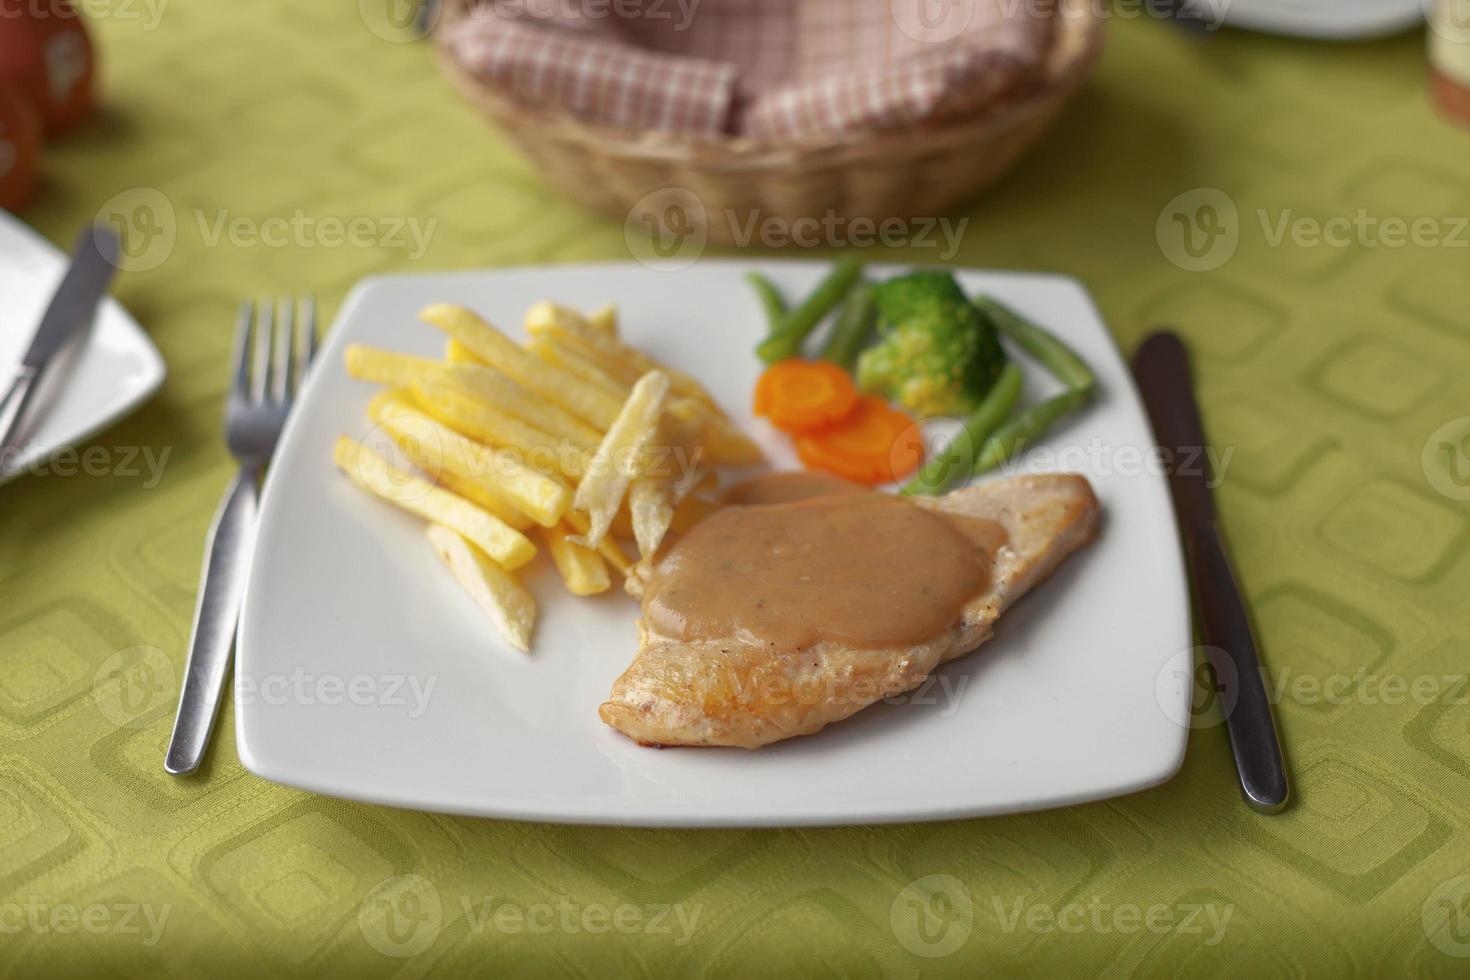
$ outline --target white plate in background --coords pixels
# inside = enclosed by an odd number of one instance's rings
[[[81,327],[74,342],[58,353],[27,418],[23,444],[13,458],[0,459],[0,484],[13,479],[44,463],[62,449],[79,446],[101,430],[131,412],[157,390],[166,375],[163,359],[147,334],[117,301],[109,297],[102,300],[91,328]],[[0,326],[0,394],[7,388],[69,263],[69,257],[10,213],[0,210],[0,293],[6,304]]]
[[[1399,33],[1425,21],[1427,6],[1434,0],[1187,0],[1203,16],[1226,25],[1264,32],[1325,39],[1348,40],[1373,38]]]
[[[994,640],[938,670],[935,683],[902,705],[877,704],[818,734],[759,749],[643,748],[602,723],[596,710],[634,655],[636,604],[618,590],[589,600],[569,596],[543,555],[526,570],[541,611],[530,656],[508,648],[435,557],[419,520],[365,494],[333,469],[332,446],[339,433],[363,437],[372,386],[349,379],[341,363],[344,347],[355,342],[439,357],[444,335],[416,320],[417,311],[434,300],[466,304],[517,336],[525,308],[543,298],[586,309],[615,302],[626,339],[703,380],[736,421],[757,436],[778,466],[795,463],[787,441],[750,417],[750,392],[761,366],[752,353],[764,322],[743,273],[759,267],[792,297],[812,288],[827,264],[702,261],[680,272],[659,272],[630,263],[378,278],[359,283],[347,301],[271,467],[239,637],[235,686],[239,752],[246,767],[269,780],[329,795],[410,808],[523,820],[653,826],[773,826],[947,819],[1061,806],[1140,790],[1169,779],[1184,757],[1190,693],[1175,665],[1191,644],[1184,572],[1165,482],[1137,466],[1152,437],[1129,372],[1084,288],[1058,276],[961,271],[964,286],[993,294],[1058,332],[1096,368],[1099,399],[1047,443],[1086,450],[1067,467],[1088,472],[1103,504],[1103,529],[1098,539],[1000,620]],[[1035,363],[1027,367],[1028,387],[1042,383]]]

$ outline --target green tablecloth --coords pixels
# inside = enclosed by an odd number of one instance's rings
[[[115,292],[156,338],[171,371],[159,396],[95,442],[169,451],[164,476],[26,477],[0,493],[0,975],[409,975],[479,971],[737,975],[752,967],[829,974],[1094,973],[1466,976],[1470,967],[1470,691],[1466,691],[1466,449],[1451,421],[1470,413],[1470,233],[1470,135],[1439,121],[1428,107],[1420,36],[1347,48],[1231,34],[1198,41],[1156,21],[1116,20],[1100,75],[1020,173],[977,206],[955,264],[1066,271],[1086,280],[1126,350],[1155,323],[1175,323],[1192,341],[1212,438],[1232,450],[1220,501],[1274,677],[1298,801],[1284,816],[1258,817],[1240,804],[1222,731],[1196,731],[1182,773],[1168,785],[1132,797],[1048,813],[949,824],[797,831],[647,831],[522,825],[399,812],[275,788],[240,769],[228,707],[205,771],[182,781],[161,773],[207,522],[231,468],[218,432],[234,306],[242,295],[317,291],[329,312],[354,279],[378,272],[627,257],[621,226],[570,206],[448,90],[425,45],[384,41],[374,5],[262,2],[166,5],[155,24],[146,5],[110,4],[99,22],[107,105],[92,127],[47,150],[45,190],[24,217],[62,243],[112,195],[158,190],[175,213],[176,242],[160,265],[121,278]],[[221,210],[254,221],[302,215],[439,218],[425,253],[395,243],[330,247],[308,237],[280,247],[210,233]],[[140,646],[171,665],[121,691],[110,669]],[[1416,243],[1393,248],[1393,219],[1431,218]],[[880,247],[876,259],[933,258]],[[1313,222],[1337,238],[1312,245]]]

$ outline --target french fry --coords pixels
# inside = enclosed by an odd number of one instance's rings
[[[675,507],[673,496],[674,482],[670,477],[644,475],[633,479],[628,491],[628,507],[635,539],[642,559],[648,561],[654,557],[672,523]]]
[[[498,493],[494,488],[483,481],[466,479],[440,465],[429,476],[437,485],[481,507],[516,530],[524,531],[535,522],[511,501]],[[376,421],[385,408],[397,400],[412,400],[412,394],[405,390],[386,390],[379,393],[371,400],[367,413],[370,420]],[[401,439],[387,432],[404,455],[412,460],[417,454],[418,444],[411,440]]]
[[[446,470],[461,478],[485,484],[543,527],[555,525],[570,504],[571,490],[560,480],[532,469],[511,453],[497,453],[494,449],[458,433],[408,401],[391,396],[375,400],[370,407],[372,420],[382,427],[419,467],[434,475]]]
[[[612,569],[629,576],[634,560],[611,532],[635,540],[641,563],[654,560],[671,533],[684,533],[719,506],[705,494],[719,484],[715,464],[747,465],[761,461],[760,450],[732,423],[701,383],[620,340],[617,310],[609,304],[589,313],[543,301],[526,311],[527,342],[519,344],[465,307],[439,303],[424,307],[419,318],[446,334],[443,361],[354,344],[344,354],[350,376],[386,387],[370,402],[369,415],[420,472],[405,469],[366,446],[343,436],[334,449],[335,462],[358,485],[431,523],[426,533],[436,552],[510,645],[528,652],[537,614],[536,601],[509,571],[530,561],[537,548],[527,536],[534,525],[569,592],[579,596],[597,595],[612,588]]]
[[[609,536],[599,543],[598,550],[599,554],[622,575],[626,577],[630,572],[633,562],[624,552],[619,544]]]
[[[765,459],[757,445],[733,424],[707,391],[693,378],[663,366],[640,351],[563,317],[549,320],[544,317],[528,321],[528,330],[532,333],[531,349],[545,360],[602,388],[612,390],[629,384],[647,370],[661,370],[669,374],[675,396],[670,399],[670,413],[698,424],[703,431],[701,437],[712,462],[735,466],[757,465]]]
[[[464,364],[486,366],[487,364],[461,343],[450,337],[446,342],[445,351],[445,360],[452,365]]]
[[[488,511],[517,530],[524,530],[536,522],[512,502],[501,496],[484,480],[466,479],[428,457],[417,439],[410,439],[384,428],[400,452],[411,460],[422,461],[432,472],[427,476],[443,488]],[[412,404],[413,396],[408,390],[379,391],[368,404],[368,418],[377,423],[385,409],[398,401],[408,401]]]
[[[529,308],[524,322],[528,333],[533,333],[538,329],[547,325],[563,324],[572,329],[592,331],[614,340],[618,337],[617,310],[610,304],[606,304],[589,314],[583,314],[575,310],[546,301],[540,301]]]
[[[757,465],[765,460],[757,445],[714,407],[708,403],[678,394],[669,398],[669,415],[686,423],[692,434],[674,441],[692,449],[697,444],[703,444],[703,451],[711,462],[734,466]],[[585,381],[619,398],[627,398],[628,386],[607,372],[602,365],[591,360],[578,350],[553,336],[533,336],[528,347],[549,364],[576,375]]]
[[[569,591],[581,597],[606,592],[611,586],[611,580],[606,564],[597,551],[590,550],[571,540],[569,529],[564,523],[555,527],[543,529],[540,533],[551,557]]]
[[[587,315],[586,319],[589,326],[595,330],[611,338],[617,338],[619,334],[617,308],[609,303]]]
[[[679,398],[671,396],[659,421],[656,439],[650,442],[639,468],[640,476],[664,476],[677,479],[690,479],[704,453],[700,440],[702,436],[702,423],[675,416],[670,408]]]
[[[450,528],[478,547],[506,569],[512,569],[528,563],[537,551],[528,538],[485,510],[413,473],[397,467],[386,458],[346,436],[339,438],[334,448],[334,463],[357,485],[389,502],[430,521]]]
[[[425,358],[358,344],[351,344],[346,348],[345,357],[346,367],[350,377],[383,385],[393,388],[408,388],[418,379],[432,376],[444,370],[444,365],[429,358]]]
[[[435,482],[444,489],[476,504],[518,531],[523,531],[535,525],[535,521],[512,503],[483,482],[468,480],[442,467],[435,477]]]
[[[519,383],[558,404],[594,427],[604,431],[617,417],[622,406],[614,396],[578,382],[576,376],[554,367],[522,348],[470,310],[449,304],[437,303],[427,307],[419,314],[422,320],[444,331],[475,354]]]
[[[586,319],[577,311],[546,301],[540,301],[528,308],[524,321],[524,326],[528,334],[533,334],[541,327],[564,324],[569,327],[584,328],[588,326]]]
[[[706,404],[685,396],[676,396],[669,399],[668,414],[699,431],[693,440],[702,447],[704,456],[714,463],[735,466],[746,466],[760,464],[764,459],[759,447],[724,416],[710,410]]]
[[[666,533],[682,534],[701,520],[719,508],[719,504],[709,499],[690,495],[676,502],[671,523]],[[623,507],[612,525],[609,536],[604,538],[604,546],[612,542],[614,535],[626,538],[636,537],[628,507]],[[575,516],[575,510],[568,513]]]
[[[535,427],[553,435],[568,439],[581,446],[593,449],[601,439],[602,432],[582,421],[573,414],[518,384],[499,372],[476,362],[450,365],[436,382],[457,386],[502,412],[520,419]]]
[[[670,387],[669,376],[654,370],[638,380],[595,453],[576,491],[573,507],[589,517],[589,529],[580,542],[593,549],[601,542],[618,510],[631,479],[637,475],[647,447],[657,430]]]
[[[586,377],[602,379],[624,388],[630,387],[639,376],[631,365],[622,359],[606,357],[593,348],[575,331],[567,329],[562,322],[528,321],[529,345],[539,351],[542,345],[554,350],[558,358],[574,366],[567,369],[584,371]]]
[[[626,398],[630,385],[616,379],[577,352],[559,344],[552,338],[533,337],[528,343],[528,349],[548,364],[577,378],[588,385],[592,386],[621,401]]]
[[[611,535],[605,535],[596,550],[612,567],[625,576],[629,573],[633,563]],[[586,516],[574,510],[568,510],[563,521],[579,535],[585,536],[590,529],[590,525]],[[624,513],[620,509],[620,516]]]
[[[533,318],[528,314],[526,329],[532,337],[554,337],[577,350],[611,376],[627,384],[652,371],[660,371],[669,377],[672,390],[678,394],[705,403],[716,413],[723,414],[713,397],[695,378],[659,361],[640,350],[590,326],[584,318],[548,304],[537,304],[551,309]]]
[[[413,404],[413,394],[408,388],[394,389],[390,388],[378,392],[371,398],[367,407],[366,414],[369,420],[377,423],[386,408],[396,402],[402,402],[408,404]]]
[[[528,652],[537,612],[534,598],[512,575],[454,529],[441,524],[431,524],[426,532],[432,547],[463,587],[485,612],[503,638],[519,651]]]
[[[705,425],[701,438],[705,456],[711,463],[739,467],[758,465],[764,461],[764,456],[757,444],[725,417],[710,414],[705,417]]]
[[[697,461],[702,450],[698,443],[699,425],[666,412],[658,421],[657,436],[644,451],[637,475],[630,485],[625,510],[628,516],[628,524],[643,560],[649,560],[655,555],[671,523],[674,509],[679,500],[690,492],[699,470]]]
[[[458,386],[420,383],[413,387],[414,399],[428,414],[449,427],[473,439],[509,448],[523,455],[527,465],[537,471],[562,473],[574,480],[579,478],[592,449],[567,442],[502,412],[471,396]]]

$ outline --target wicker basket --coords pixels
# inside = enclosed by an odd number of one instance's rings
[[[563,110],[519,105],[462,69],[441,43],[440,64],[458,88],[513,139],[549,181],[579,203],[622,220],[651,195],[674,189],[697,198],[706,214],[729,217],[707,222],[707,240],[730,245],[750,214],[792,222],[833,215],[842,220],[935,217],[970,199],[1006,174],[1046,131],[1066,101],[1090,74],[1100,47],[1102,28],[1094,0],[1062,0],[1062,10],[1039,88],[980,117],[943,125],[888,132],[841,134],[818,143],[767,143],[742,138],[632,131],[588,123]],[[467,15],[475,0],[442,0],[441,26]]]

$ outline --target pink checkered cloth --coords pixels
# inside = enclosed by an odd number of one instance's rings
[[[466,16],[446,24],[441,39],[459,66],[522,105],[560,107],[585,120],[622,128],[706,135],[741,135],[761,141],[803,141],[843,132],[891,130],[979,115],[1035,88],[1041,80],[1056,4],[1041,0],[483,0]]]

